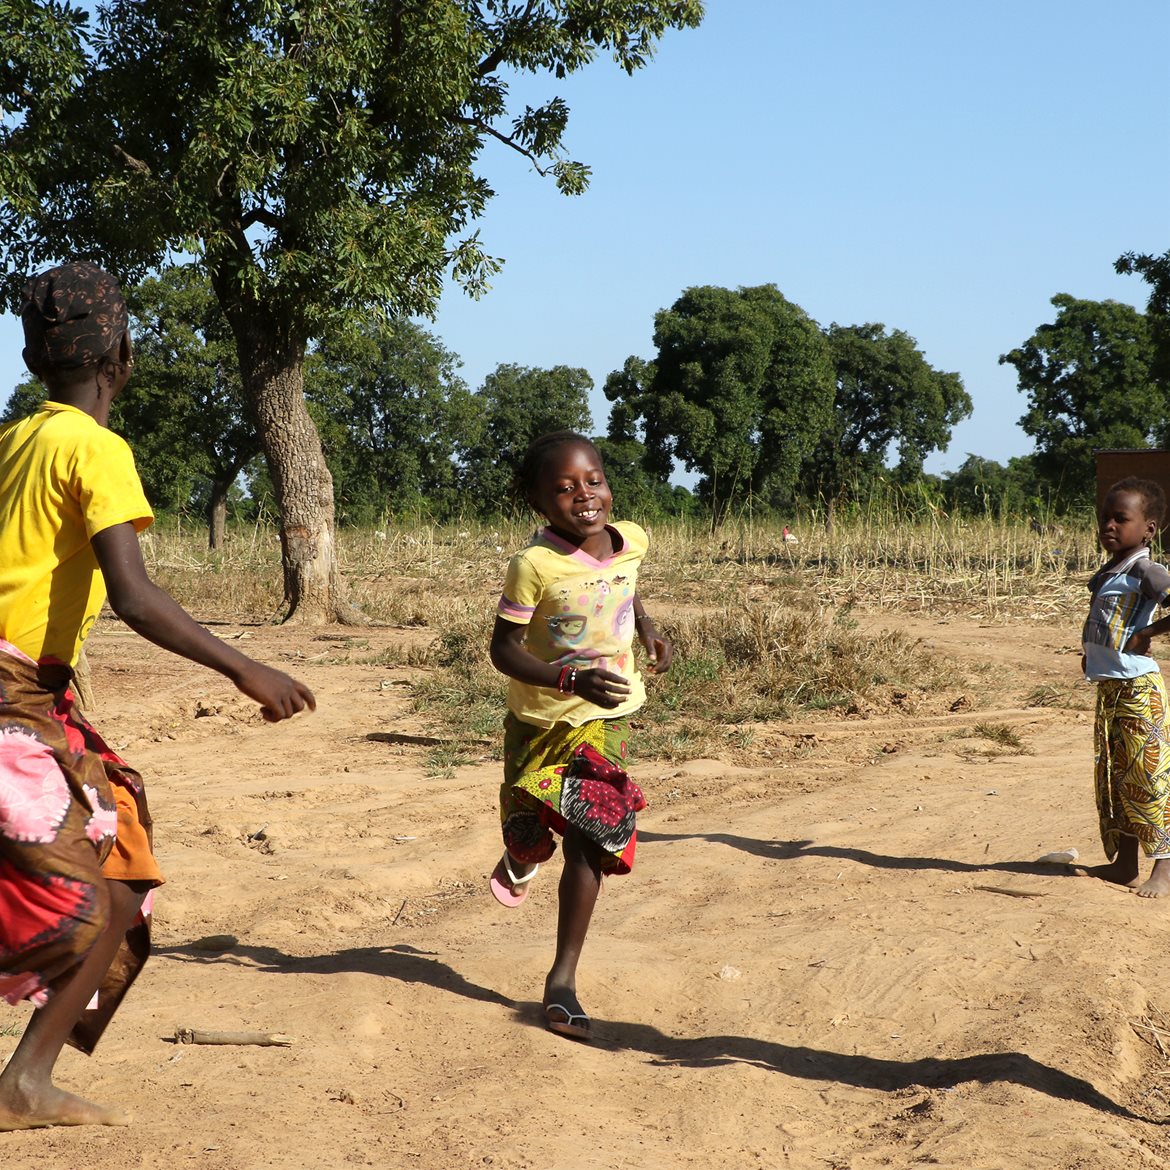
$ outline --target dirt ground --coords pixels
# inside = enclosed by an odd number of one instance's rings
[[[506,911],[489,896],[486,878],[501,850],[494,803],[500,765],[487,758],[438,778],[424,766],[435,727],[410,709],[411,670],[337,663],[328,631],[221,626],[251,653],[304,677],[319,697],[316,715],[268,727],[224,680],[158,651],[107,620],[91,643],[99,728],[146,775],[166,884],[157,898],[154,956],[93,1059],[68,1051],[58,1067],[62,1085],[101,1102],[133,1104],[133,1127],[0,1134],[4,1170],[339,1168],[562,1170],[627,1167],[946,1168],[1161,1169],[1170,1154],[1170,994],[1165,975],[1170,907],[1035,861],[1046,852],[1075,846],[1086,861],[1101,860],[1090,783],[1091,689],[1079,684],[1068,625],[899,618],[897,622],[960,663],[993,663],[982,692],[898,699],[871,715],[831,715],[758,729],[756,767],[636,760],[632,770],[648,796],[634,875],[606,881],[581,969],[580,997],[595,1019],[592,1046],[556,1037],[542,1026],[539,1001],[555,928],[557,862],[541,874],[525,906]],[[287,1032],[291,1047],[176,1045],[175,1028]],[[25,1012],[0,1008],[0,1062],[12,1052]],[[1009,728],[1024,752],[972,732],[979,723]],[[362,631],[376,650],[400,631]],[[1028,706],[1042,687],[1062,705]]]

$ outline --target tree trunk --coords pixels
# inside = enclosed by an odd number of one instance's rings
[[[224,544],[225,536],[227,501],[230,484],[213,480],[208,507],[208,513],[209,549],[214,550],[222,548]]]
[[[303,391],[305,339],[297,336],[295,329],[259,304],[229,304],[224,307],[236,339],[242,381],[271,475],[280,516],[280,536],[284,584],[285,620],[317,625],[333,621],[357,624],[362,617],[348,604],[337,560],[332,476],[325,461],[317,429],[307,409]],[[225,302],[222,290],[217,287],[222,306]]]
[[[835,526],[835,513],[836,497],[831,495],[826,499],[825,528],[827,537],[832,538]]]

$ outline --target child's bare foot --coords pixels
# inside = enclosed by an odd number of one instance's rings
[[[1158,898],[1170,895],[1170,859],[1157,859],[1154,864],[1153,870],[1149,879],[1137,888],[1136,892],[1139,897],[1150,898]]]
[[[50,1084],[46,1087],[25,1091],[18,1088],[6,1089],[0,1093],[0,1132],[57,1126],[95,1125],[122,1126],[130,1124],[130,1115],[125,1111],[115,1107],[104,1107],[59,1089]]]
[[[1070,871],[1074,876],[1095,878],[1133,889],[1138,888],[1140,872],[1136,864],[1129,864],[1127,860],[1119,857],[1110,863],[1094,866],[1071,866]]]

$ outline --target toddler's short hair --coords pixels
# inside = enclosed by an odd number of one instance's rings
[[[1156,521],[1160,526],[1164,518],[1167,506],[1166,495],[1161,485],[1157,481],[1130,476],[1118,481],[1111,486],[1107,494],[1123,492],[1135,495],[1141,498],[1143,506],[1144,519]]]

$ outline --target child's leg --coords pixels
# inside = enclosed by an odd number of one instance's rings
[[[571,825],[564,834],[564,865],[559,886],[559,908],[556,956],[545,982],[544,1005],[559,1004],[572,1015],[584,1015],[576,995],[576,971],[600,888],[601,880],[600,850]]]
[[[151,883],[130,883],[113,880],[105,882],[110,902],[109,922],[73,975],[58,986],[47,1004],[34,1013],[14,1053],[0,1075],[0,1131],[50,1126],[91,1124],[126,1125],[130,1117],[122,1110],[99,1106],[55,1087],[52,1081],[53,1068],[67,1038],[97,990],[143,902]]]

